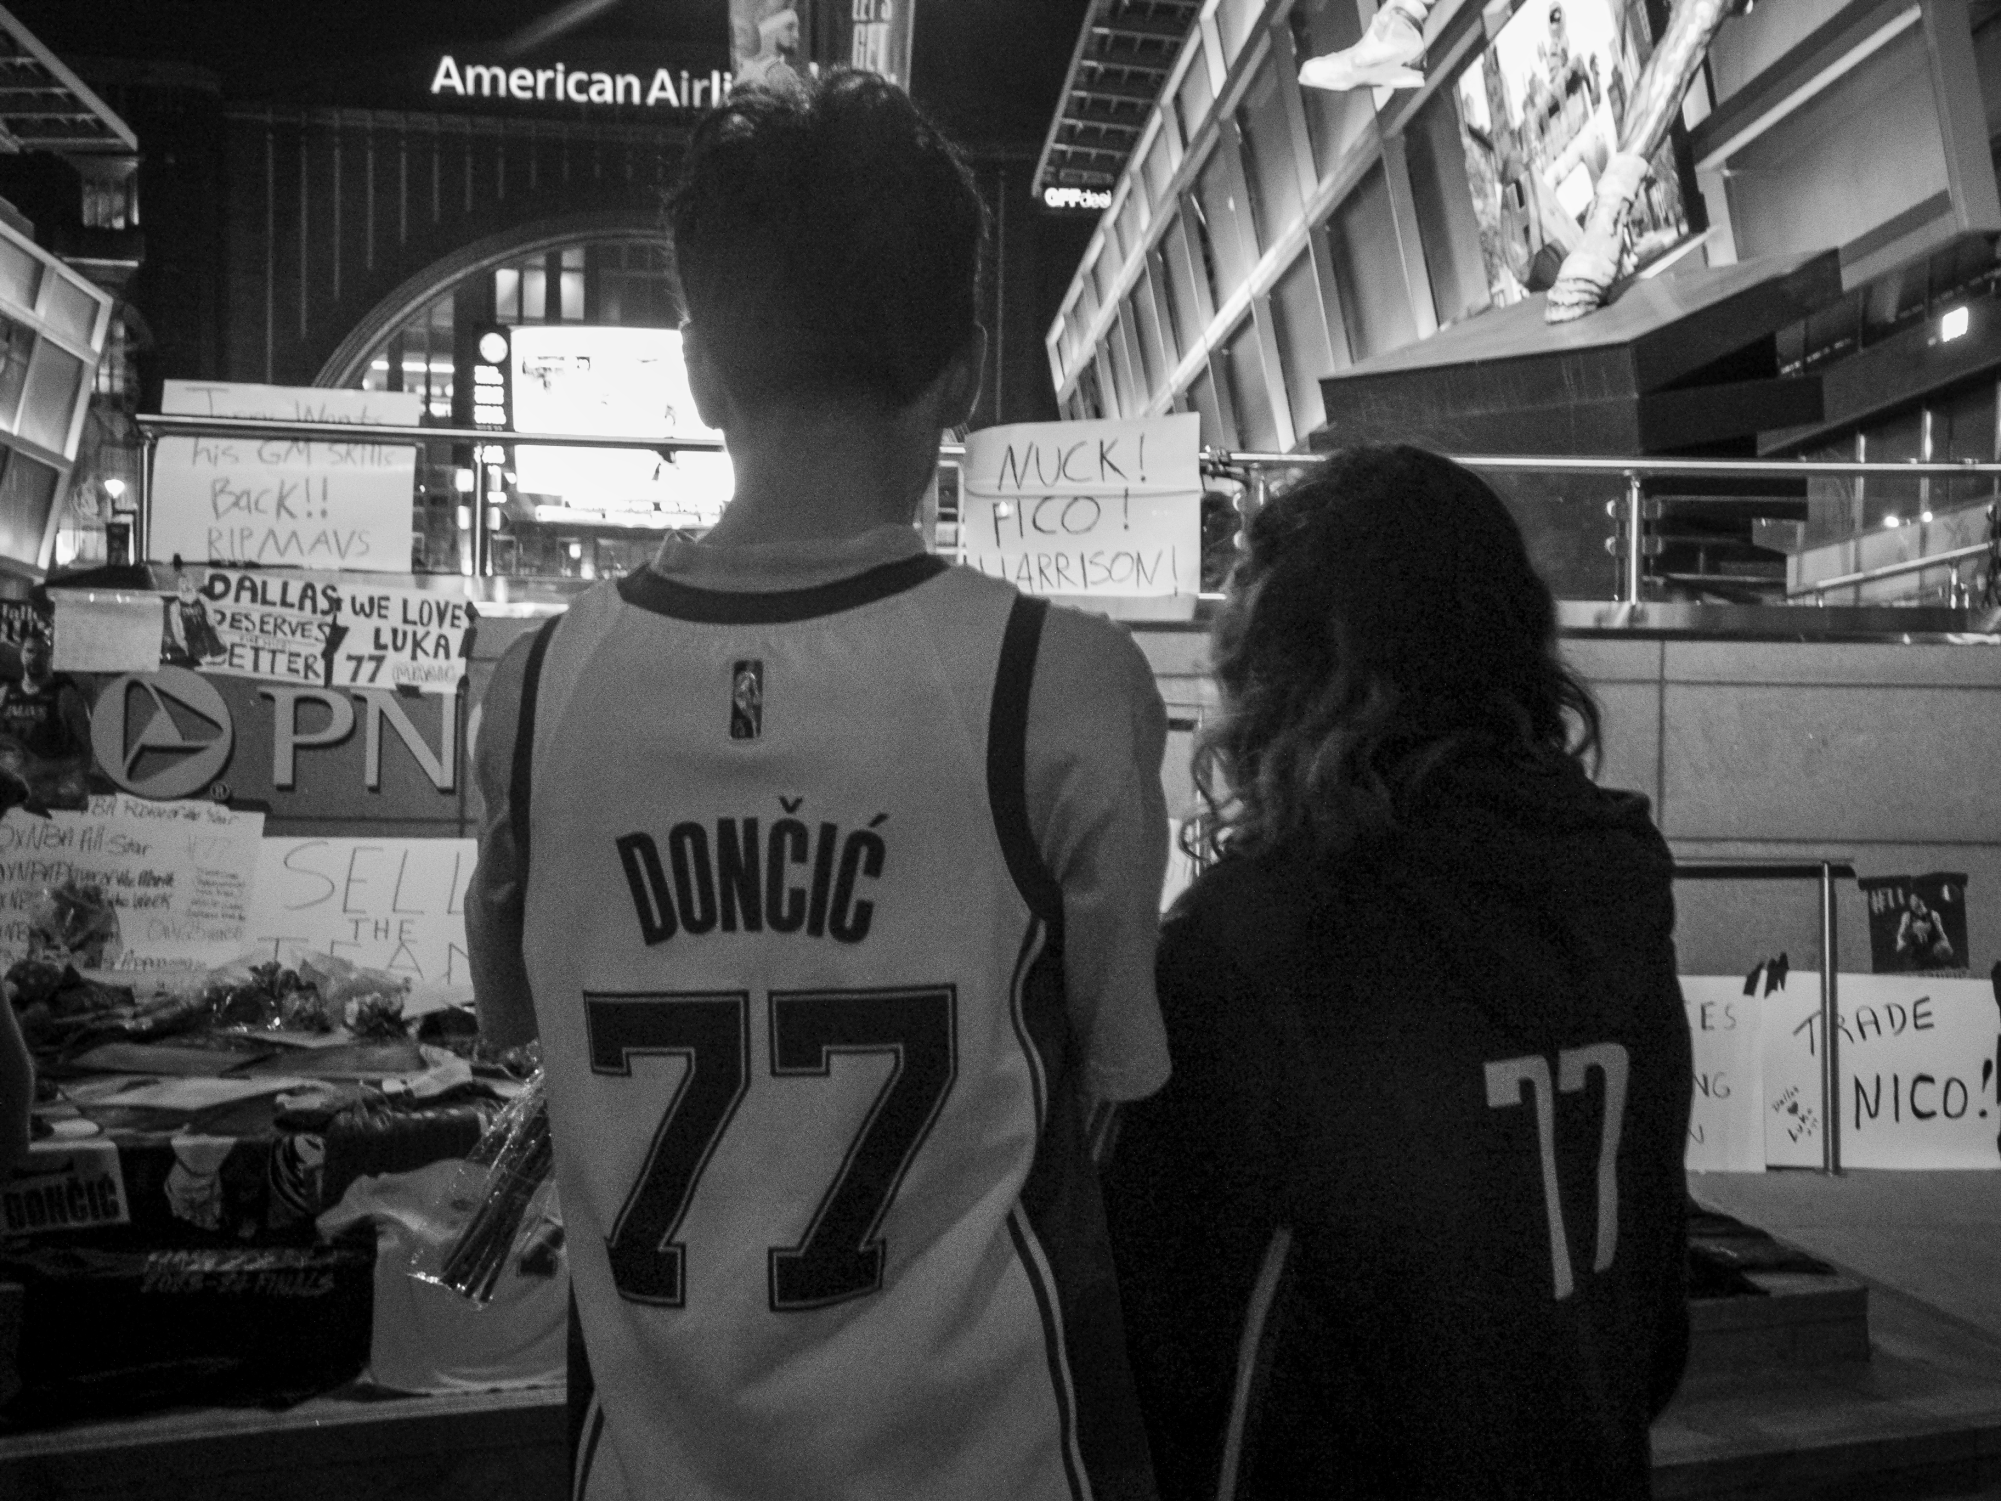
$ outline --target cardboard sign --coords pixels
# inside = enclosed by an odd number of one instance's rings
[[[264,815],[197,801],[157,802],[121,795],[93,798],[88,812],[56,812],[42,818],[14,808],[0,820],[0,949],[10,960],[26,954],[30,912],[43,890],[71,878],[101,886],[118,914],[120,950],[109,965],[126,970],[208,966],[226,961],[242,948],[248,932],[251,881],[256,870]]]
[[[75,1231],[130,1223],[130,1212],[117,1146],[106,1137],[76,1142],[36,1142],[8,1179],[0,1182],[0,1232],[9,1235]]]
[[[476,841],[469,839],[271,838],[262,842],[253,940],[274,959],[304,951],[332,953],[362,966],[405,975],[417,986],[470,990],[464,921],[464,895],[478,858]]]
[[[156,664],[196,667],[206,672],[333,687],[414,687],[423,691],[453,692],[463,677],[468,633],[475,617],[470,601],[445,593],[399,588],[356,588],[350,583],[280,573],[256,573],[210,568],[183,574],[176,594],[165,599]]]
[[[1764,1108],[1760,1054],[1760,1000],[1745,994],[1741,977],[1681,977],[1680,984],[1693,1047],[1694,1087],[1685,1166],[1691,1171],[1763,1171],[1766,1164],[1763,1120]]]
[[[962,473],[959,534],[967,564],[1033,594],[1087,596],[1192,596],[1199,591],[1201,566],[1199,445],[1199,416],[1181,414],[1138,421],[1097,421],[1013,425],[986,429],[969,436]]]
[[[232,437],[162,439],[154,461],[150,545],[153,560],[405,572],[410,571],[415,447]],[[416,427],[422,409],[420,394],[167,380],[161,410],[173,414]]]
[[[2001,1080],[2001,1013],[1989,981],[1842,974],[1838,985],[1841,1154],[1846,1167],[1901,1169],[2001,1169]],[[1785,988],[1761,1001],[1767,1162],[1772,1165],[1819,1166],[1821,1157],[1819,977],[1794,971]]]

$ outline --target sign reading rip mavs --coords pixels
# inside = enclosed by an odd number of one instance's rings
[[[263,810],[276,819],[395,821],[416,837],[459,834],[463,696],[365,687],[329,687],[208,675],[172,666],[96,680],[90,746],[98,769],[116,788],[147,799],[212,798]]]
[[[415,451],[412,446],[233,436],[162,439],[153,464],[152,522],[148,529],[152,560],[397,572],[410,569]],[[171,380],[164,384],[162,411],[184,415],[368,425],[416,426],[422,402],[418,393],[373,392]]]
[[[1199,416],[1191,413],[1133,421],[1096,421],[1012,425],[986,429],[969,436],[962,473],[960,535],[966,563],[1032,594],[1082,596],[1194,596],[1200,585],[1200,531]]]

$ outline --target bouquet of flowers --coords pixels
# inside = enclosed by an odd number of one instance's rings
[[[512,1101],[492,1121],[469,1156],[447,1184],[441,1201],[427,1218],[432,1229],[419,1240],[407,1270],[417,1279],[449,1288],[481,1307],[487,1306],[509,1262],[528,1249],[545,1217],[546,1201],[553,1192],[553,1159],[543,1075],[538,1067]]]

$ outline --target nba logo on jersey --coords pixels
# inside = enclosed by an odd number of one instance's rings
[[[763,698],[763,662],[759,659],[737,660],[733,665],[729,722],[732,740],[755,740],[761,735]]]

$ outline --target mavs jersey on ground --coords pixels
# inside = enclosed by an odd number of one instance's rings
[[[922,554],[908,528],[886,528],[832,548],[671,546],[656,568],[590,591],[500,671],[478,752],[489,817],[470,918],[483,1004],[504,1013],[525,978],[548,1072],[557,1167],[591,1390],[571,1392],[578,1419],[576,1493],[590,1500],[816,1497],[1084,1498],[1151,1494],[1095,1182],[1085,1149],[1085,1102],[1148,1094],[1167,1072],[1149,966],[1166,823],[1159,802],[1160,709],[1143,662],[1123,633]]]

